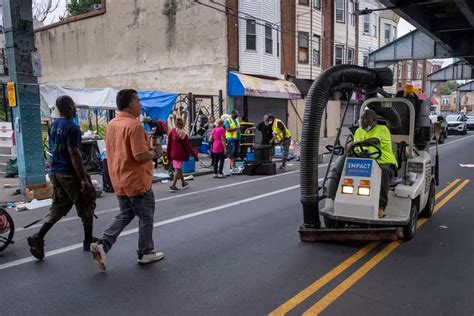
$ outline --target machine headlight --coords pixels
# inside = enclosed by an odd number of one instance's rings
[[[358,195],[365,196],[370,196],[370,191],[371,191],[370,187],[358,187]]]
[[[342,193],[345,194],[354,194],[354,186],[350,185],[343,185],[342,188]]]

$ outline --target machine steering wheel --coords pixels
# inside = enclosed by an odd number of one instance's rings
[[[353,155],[359,158],[369,158],[377,160],[381,157],[382,153],[381,149],[377,146],[372,144],[367,144],[361,143],[357,143],[353,144],[352,149]],[[373,152],[368,152],[363,148],[365,147],[372,147],[376,150]],[[356,149],[360,149],[357,152]]]

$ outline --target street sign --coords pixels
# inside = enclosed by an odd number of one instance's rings
[[[8,96],[9,106],[12,107],[16,107],[17,104],[16,101],[15,82],[8,82],[7,85]]]

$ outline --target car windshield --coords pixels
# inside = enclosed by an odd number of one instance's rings
[[[469,121],[470,121],[474,120],[474,116],[469,116],[467,117]]]
[[[433,123],[439,121],[437,119],[437,115],[431,115],[429,116],[430,118]]]
[[[449,121],[457,121],[459,120],[459,116],[457,115],[450,115],[446,117],[446,120]]]

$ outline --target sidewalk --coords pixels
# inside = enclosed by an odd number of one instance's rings
[[[0,177],[0,207],[6,207],[8,202],[18,203],[21,202],[30,202],[27,198],[21,194],[17,195],[13,195],[19,188],[19,178],[10,178]],[[201,154],[199,155],[200,161],[196,163],[196,169],[194,173],[190,173],[195,177],[205,175],[213,174],[213,169],[209,166],[212,160],[207,155]],[[320,139],[320,148],[319,150],[320,154],[327,152],[325,146],[334,144],[335,137],[331,138],[326,138]],[[92,179],[97,181],[100,184],[102,184],[102,176],[98,174],[90,176]],[[300,148],[299,143],[296,143],[294,147],[294,154],[299,158]],[[154,173],[168,173],[161,165],[156,169],[154,169]],[[324,155],[323,163],[328,161],[330,155]],[[274,161],[278,162],[282,160],[275,157]]]

